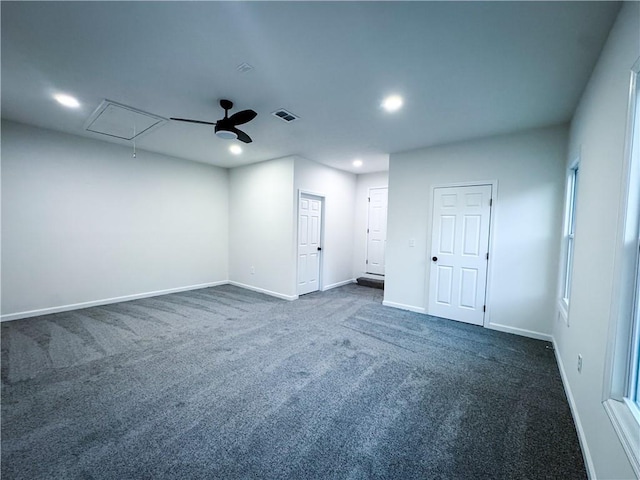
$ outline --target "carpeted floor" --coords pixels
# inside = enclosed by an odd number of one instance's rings
[[[2,324],[2,400],[2,479],[516,479],[587,478],[577,437],[552,350],[548,343],[381,306],[382,290],[350,285],[287,302],[231,286],[218,287],[9,322]]]

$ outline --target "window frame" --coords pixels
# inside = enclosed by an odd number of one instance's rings
[[[575,247],[575,232],[576,216],[577,194],[579,182],[579,168],[580,160],[578,156],[571,164],[567,177],[566,217],[564,256],[564,275],[563,288],[561,294],[561,298],[568,308],[571,292],[571,286],[573,270],[573,263]]]
[[[581,152],[577,151],[569,158],[573,158],[566,171],[565,194],[564,208],[563,231],[562,238],[558,290],[558,300],[560,316],[569,327],[569,308],[573,268],[573,263],[575,248],[575,233],[579,178],[579,172],[581,160]]]
[[[640,230],[638,236],[636,252],[636,262],[634,311],[632,317],[632,321],[633,325],[630,346],[630,353],[628,377],[628,385],[625,400],[629,402],[629,406],[640,428]],[[636,123],[640,124],[640,99],[637,105]],[[637,156],[640,161],[640,151]],[[640,139],[640,134],[639,132],[637,139]],[[636,127],[640,131],[640,125]]]
[[[635,213],[637,218],[638,228],[637,236],[635,246],[635,281],[633,291],[633,305],[631,314],[630,339],[629,344],[626,388],[622,398],[630,405],[628,405],[640,428],[640,202],[639,200]],[[638,95],[636,106],[636,114],[635,123],[636,135],[635,139],[637,142],[635,155],[637,174],[636,185],[632,185],[636,191],[640,189],[640,95]],[[640,85],[636,92],[640,94]]]
[[[614,267],[614,282],[612,300],[610,311],[610,328],[607,346],[607,363],[605,371],[603,398],[603,406],[608,415],[635,472],[640,478],[640,402],[638,386],[640,365],[640,77],[640,57],[631,69],[628,110],[620,204]]]

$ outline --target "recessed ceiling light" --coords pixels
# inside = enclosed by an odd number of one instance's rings
[[[403,100],[401,96],[397,95],[392,95],[385,98],[381,105],[383,108],[389,112],[394,112],[401,108],[403,104]]]
[[[357,167],[361,167],[363,164],[362,160],[358,159],[357,159],[353,161],[353,166]]]
[[[242,153],[242,149],[239,145],[235,145],[235,144],[229,147],[230,152],[234,154],[234,155],[238,155]]]
[[[54,99],[64,106],[71,108],[76,108],[80,106],[80,105],[79,101],[75,98],[69,95],[63,94],[56,94],[55,96],[54,94]]]

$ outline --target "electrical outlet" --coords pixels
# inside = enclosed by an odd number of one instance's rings
[[[578,354],[577,359],[577,369],[580,374],[582,370],[583,360],[583,359],[581,354]]]
[[[409,238],[409,247],[415,247],[415,239],[411,238],[410,240]]]
[[[255,267],[253,266],[251,266],[250,270],[250,274],[253,275],[255,274]]]

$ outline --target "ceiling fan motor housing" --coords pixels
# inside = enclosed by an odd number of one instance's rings
[[[227,129],[226,129],[224,125],[220,125],[221,122],[218,122],[214,129],[216,135],[221,138],[233,140],[238,138],[238,135],[234,132]]]
[[[214,131],[217,136],[224,139],[233,140],[237,139],[245,143],[252,143],[252,139],[244,132],[238,129],[237,126],[244,124],[254,119],[258,114],[254,111],[249,109],[237,112],[229,117],[227,111],[233,107],[233,102],[222,98],[220,105],[225,111],[224,118],[215,123],[204,121],[171,117],[172,120],[199,124],[214,125]]]

